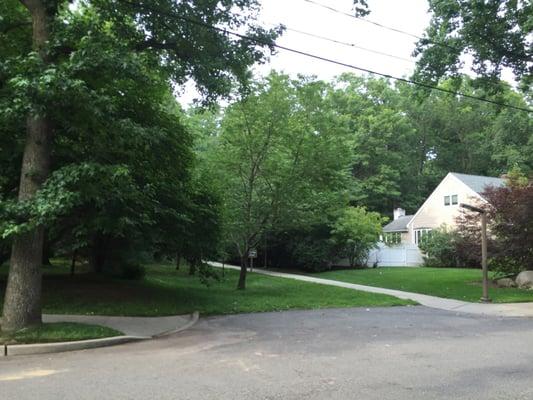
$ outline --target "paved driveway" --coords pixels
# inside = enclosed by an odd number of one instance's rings
[[[533,320],[489,317],[474,317],[420,307],[302,311],[241,315],[203,319],[191,330],[164,339],[97,350],[34,357],[0,358],[0,399],[216,399],[363,399],[410,399],[499,399],[533,399]]]

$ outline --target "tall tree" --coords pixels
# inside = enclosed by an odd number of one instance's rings
[[[92,0],[78,3],[76,7],[70,7],[67,0],[21,0],[22,7],[16,2],[9,0],[2,33],[6,39],[22,34],[19,28],[31,21],[31,52],[24,45],[18,49],[8,48],[2,56],[1,83],[10,87],[1,93],[13,106],[14,112],[25,115],[26,137],[20,176],[19,199],[21,203],[31,202],[47,179],[51,168],[51,157],[59,137],[56,127],[63,119],[69,103],[80,106],[88,100],[91,105],[106,103],[106,98],[89,83],[93,77],[86,74],[86,66],[99,65],[103,68],[113,68],[117,78],[122,73],[141,64],[159,71],[175,84],[180,84],[192,77],[207,101],[228,94],[234,81],[247,79],[248,67],[265,58],[265,52],[256,42],[235,38],[224,31],[208,28],[225,26],[244,30],[267,47],[278,34],[280,30],[264,30],[254,22],[258,9],[256,0],[232,1],[211,0],[203,2],[162,0],[158,1]],[[40,225],[14,238],[3,315],[2,330],[13,331],[41,322],[41,281],[40,268],[42,260],[44,226]]]
[[[275,229],[314,224],[346,201],[351,154],[348,136],[344,126],[338,122],[338,115],[325,99],[328,89],[328,85],[303,78],[292,82],[287,76],[272,73],[266,80],[259,82],[243,100],[231,105],[225,113],[218,145],[213,155],[213,173],[218,175],[224,200],[226,232],[232,240],[235,249],[241,260],[241,271],[238,288],[245,289],[249,250],[259,245],[266,232]]]
[[[464,54],[472,57],[472,68],[475,73],[494,84],[501,75],[503,68],[508,68],[512,70],[518,82],[522,83],[524,90],[531,87],[533,76],[533,44],[532,40],[533,24],[531,16],[533,12],[533,4],[528,1],[506,0],[429,0],[429,7],[432,17],[424,39],[420,40],[415,54],[421,54],[416,75],[420,78],[428,79],[435,82],[445,75],[458,75],[464,62]]]

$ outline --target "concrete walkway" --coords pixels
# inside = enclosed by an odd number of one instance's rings
[[[0,347],[0,357],[54,353],[79,350],[85,350],[137,341],[152,339],[177,333],[189,328],[197,322],[199,317],[198,311],[190,315],[162,317],[123,317],[76,315],[43,315],[43,322],[47,323],[64,322],[72,322],[105,326],[120,331],[124,335],[95,339],[65,342],[25,344],[5,344]]]
[[[43,322],[47,323],[62,322],[72,322],[97,325],[108,327],[119,331],[128,336],[142,337],[149,338],[185,329],[197,316],[186,315],[162,317],[122,317],[108,316],[86,315],[43,315]]]
[[[327,285],[368,292],[388,295],[407,300],[412,300],[422,305],[433,308],[449,311],[479,315],[506,317],[533,317],[533,303],[519,303],[491,304],[473,303],[456,300],[397,290],[356,284],[302,275],[277,272],[254,268],[253,272],[271,276],[292,279],[314,283]],[[240,270],[241,267],[224,264],[225,268]],[[208,263],[215,267],[222,267],[221,263],[213,262]]]

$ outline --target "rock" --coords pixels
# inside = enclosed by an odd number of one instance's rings
[[[523,288],[532,289],[533,287],[533,271],[523,271],[517,276],[516,280],[516,284],[517,284],[519,288]]]
[[[513,279],[509,278],[508,278],[497,279],[496,283],[498,287],[507,288],[512,288],[517,286],[516,282]]]

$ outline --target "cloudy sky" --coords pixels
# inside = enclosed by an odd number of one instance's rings
[[[411,57],[416,41],[413,37],[381,28],[370,23],[331,11],[303,0],[262,0],[262,11],[259,19],[266,25],[283,23],[288,28],[351,43],[357,46],[392,55],[399,58],[393,58],[363,50],[359,48],[342,45],[311,37],[289,30],[276,42],[281,45],[361,67],[396,76],[408,76],[413,70],[415,60]],[[428,24],[430,17],[426,0],[368,0],[371,13],[366,19],[416,35],[421,36]],[[256,68],[256,72],[263,75],[274,69],[293,75],[299,74],[314,75],[322,79],[328,80],[342,72],[354,70],[279,50],[277,54],[272,56],[269,63]],[[353,0],[312,0],[341,11],[353,14]],[[179,99],[184,104],[190,102],[196,93],[190,87]]]

